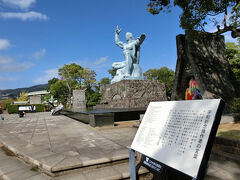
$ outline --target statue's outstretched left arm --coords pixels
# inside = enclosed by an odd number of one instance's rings
[[[145,34],[141,34],[140,37],[138,37],[136,41],[136,45],[140,46],[143,42],[145,40],[146,36]]]

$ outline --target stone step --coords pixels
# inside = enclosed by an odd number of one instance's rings
[[[219,159],[234,161],[235,162],[240,163],[240,141],[238,140],[227,139],[225,138],[220,137],[216,137],[212,150],[212,152],[213,156]]]
[[[112,151],[103,152],[95,148],[90,148],[82,149],[82,155],[76,155],[70,152],[67,154],[63,154],[55,153],[43,148],[40,146],[36,146],[28,143],[19,138],[8,133],[4,134],[4,131],[1,131],[0,136],[0,143],[2,143],[5,149],[13,154],[27,163],[31,164],[31,165],[40,169],[47,174],[54,177],[60,174],[67,174],[67,171],[82,171],[82,169],[96,169],[96,168],[128,162],[129,156],[128,149],[126,147]]]
[[[228,146],[220,144],[214,144],[213,148],[217,151],[217,150],[222,151],[228,153],[234,154],[240,156],[240,151],[238,147],[230,146]]]
[[[15,180],[34,179],[45,180],[50,179],[48,176],[37,171],[37,169],[33,168],[34,167],[28,165],[22,161],[11,154],[11,152],[7,152],[0,149],[0,179],[7,180],[12,180],[17,179]]]
[[[100,167],[95,169],[85,169],[84,171],[80,172],[72,172],[69,174],[56,177],[52,177],[45,174],[40,171],[34,167],[30,165],[25,163],[11,154],[0,149],[0,179],[5,180],[66,180],[64,179],[71,180],[96,180],[96,179],[100,180],[104,180],[109,179],[107,180],[127,179],[130,177],[129,170],[129,165],[127,162],[104,167]],[[148,173],[147,169],[143,168],[140,168],[139,172],[140,176]]]
[[[215,139],[215,140],[214,144],[225,145],[225,146],[229,146],[237,148],[240,148],[240,140],[236,140],[227,138],[219,137],[217,136]]]
[[[5,150],[13,154],[22,160],[31,165],[38,168],[45,173],[53,177],[58,175],[67,174],[70,172],[77,171],[83,171],[86,169],[94,169],[107,166],[128,162],[129,158],[128,149],[117,150],[113,153],[114,152],[109,152],[108,156],[104,156],[100,151],[98,155],[95,151],[92,155],[90,151],[88,157],[80,156],[65,156],[61,154],[56,154],[46,150],[37,148],[31,145],[16,147],[12,146],[4,146]]]
[[[211,154],[213,157],[213,158],[218,159],[232,161],[237,163],[240,164],[240,156],[235,154],[229,153],[219,150],[217,150],[213,148]]]

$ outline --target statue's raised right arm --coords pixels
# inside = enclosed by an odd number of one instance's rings
[[[119,30],[118,25],[115,30],[115,43],[121,48],[123,48],[123,44],[125,44],[119,40],[119,33],[120,33],[122,29],[120,29]]]

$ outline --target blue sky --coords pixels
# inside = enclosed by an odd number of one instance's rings
[[[76,63],[94,70],[97,74],[96,79],[99,80],[104,77],[111,77],[107,71],[111,66],[112,62],[123,61],[124,57],[121,49],[114,44],[114,30],[117,25],[123,29],[120,35],[120,40],[125,41],[125,34],[127,31],[132,32],[136,39],[142,33],[146,33],[146,38],[141,47],[140,64],[144,72],[151,68],[159,68],[166,66],[174,70],[177,58],[176,49],[176,35],[185,33],[179,26],[179,15],[182,10],[175,8],[171,13],[154,16],[146,11],[147,0],[123,0],[119,1],[109,0],[67,0],[0,0],[0,89],[4,89],[24,87],[46,83],[50,79],[57,75],[57,70],[65,64]]]

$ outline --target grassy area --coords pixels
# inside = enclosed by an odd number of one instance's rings
[[[225,124],[221,124],[218,129],[217,136],[220,137],[231,139],[238,140],[240,141],[240,123],[227,123]]]
[[[218,131],[217,134],[218,137],[228,138],[229,139],[240,140],[240,130],[220,130],[222,131]]]

